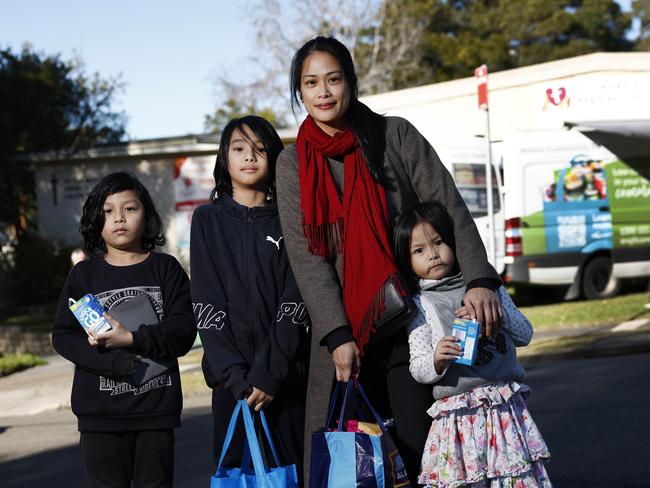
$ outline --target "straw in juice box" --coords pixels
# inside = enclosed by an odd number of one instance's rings
[[[91,331],[95,333],[103,332],[112,329],[111,325],[103,316],[104,310],[97,298],[92,294],[88,293],[76,302],[72,299],[69,299],[69,305],[70,309],[85,331],[90,335]]]
[[[459,344],[463,354],[452,362],[472,366],[475,357],[478,343],[479,327],[478,322],[471,320],[458,318],[453,321],[452,330],[452,335],[460,340]]]

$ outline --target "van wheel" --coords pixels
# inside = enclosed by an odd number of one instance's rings
[[[612,275],[612,264],[609,258],[602,256],[598,256],[589,261],[584,267],[582,275],[582,292],[586,299],[602,299],[612,297],[616,295],[620,288],[620,281]]]

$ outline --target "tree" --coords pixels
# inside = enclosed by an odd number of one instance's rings
[[[205,116],[204,127],[206,132],[216,133],[220,133],[224,127],[231,119],[241,117],[250,114],[255,114],[265,118],[277,129],[287,127],[286,119],[281,115],[276,114],[271,108],[257,108],[255,100],[252,95],[247,96],[240,93],[247,91],[250,93],[255,93],[255,89],[247,86],[231,84],[228,80],[222,79],[220,84],[227,97],[221,106],[216,109],[212,115],[209,114]],[[246,105],[242,104],[245,99]]]
[[[307,40],[317,35],[333,35],[349,48],[358,67],[359,85],[362,95],[388,89],[387,81],[392,73],[404,66],[410,66],[414,57],[412,50],[418,45],[418,41],[428,23],[418,20],[424,8],[421,2],[410,0],[410,6],[401,12],[389,3],[378,0],[296,0],[290,3],[279,0],[262,0],[252,3],[248,16],[255,29],[256,56],[249,60],[258,72],[247,77],[238,70],[239,77],[250,81],[234,83],[231,78],[217,78],[217,90],[223,100],[233,99],[237,105],[259,107],[259,100],[267,101],[264,105],[282,120],[290,119],[290,99],[288,79],[291,60],[296,50]],[[385,18],[391,18],[390,22],[381,22]]]
[[[394,88],[404,88],[414,82],[420,84],[471,76],[476,65],[487,64],[491,71],[498,71],[600,51],[630,51],[634,44],[625,36],[631,25],[632,16],[622,11],[620,6],[615,0],[522,0],[515,2],[504,0],[460,0],[448,1],[438,0],[429,3],[428,13],[429,24],[420,46],[418,69],[409,76],[393,77]],[[410,0],[397,0],[408,6]]]
[[[631,5],[634,18],[638,21],[638,34],[635,40],[635,50],[646,51],[650,50],[650,0],[634,0]]]
[[[103,79],[96,73],[88,75],[80,61],[62,61],[58,55],[44,55],[26,46],[18,54],[7,48],[0,51],[0,222],[10,226],[16,239],[26,234],[35,214],[35,202],[33,168],[19,157],[24,153],[48,150],[61,150],[71,153],[81,148],[101,143],[117,142],[125,137],[125,115],[110,109],[116,94],[123,88],[119,78]]]
[[[241,106],[249,106],[249,101],[271,100],[270,108],[281,117],[289,114],[290,103],[287,79],[292,55],[304,41],[318,34],[335,36],[349,48],[355,61],[361,95],[365,95],[430,83],[471,76],[475,67],[486,63],[492,72],[599,51],[629,51],[634,44],[625,36],[631,25],[632,15],[623,11],[615,0],[297,0],[290,2],[279,0],[259,0],[252,5],[249,16],[254,27],[258,55],[251,60],[259,73],[248,77],[240,74],[238,78],[252,80],[246,83],[236,83],[224,78],[217,81],[218,91],[234,93],[233,100]],[[650,47],[650,0],[635,0],[645,41]]]

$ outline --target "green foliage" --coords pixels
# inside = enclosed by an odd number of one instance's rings
[[[635,49],[641,51],[646,51],[650,50],[650,0],[634,0],[631,5],[634,18],[639,22],[639,32],[635,42]]]
[[[18,243],[14,252],[14,263],[11,273],[11,282],[14,290],[17,303],[40,303],[57,299],[70,267],[70,253],[73,247],[58,247],[40,237],[32,235],[25,235]]]
[[[213,115],[206,115],[204,125],[206,132],[220,133],[224,127],[231,119],[241,117],[252,114],[257,115],[264,118],[268,121],[277,129],[282,128],[287,126],[286,121],[269,108],[257,108],[254,103],[244,105],[236,99],[231,97],[226,100],[222,106],[216,109]]]
[[[35,214],[33,171],[29,164],[16,157],[23,153],[56,149],[70,151],[100,143],[116,142],[125,137],[125,115],[111,110],[114,95],[123,87],[118,79],[103,79],[97,74],[87,75],[79,62],[62,61],[59,56],[41,54],[26,46],[19,54],[9,49],[0,49],[0,155],[0,222],[11,225],[19,237],[27,232]]]
[[[48,363],[38,356],[31,354],[13,354],[0,357],[0,376],[4,376],[39,365],[44,365]]]
[[[412,0],[385,1],[399,15],[406,15],[410,12],[419,12],[419,21],[426,21],[428,24],[415,53],[419,61],[405,70],[396,70],[392,75],[392,89],[471,76],[475,67],[486,63],[492,72],[560,59],[598,51],[629,51],[635,46],[625,36],[631,25],[632,15],[621,11],[619,4],[613,0],[428,0],[422,2]],[[385,17],[383,29],[389,29],[395,15]]]

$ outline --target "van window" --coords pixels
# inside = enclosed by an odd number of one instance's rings
[[[474,218],[486,216],[487,212],[486,171],[485,164],[469,163],[455,163],[452,165],[453,171],[453,177],[457,187],[471,214]],[[493,168],[492,177],[493,199],[494,213],[500,212],[501,205],[497,180],[495,172],[499,169]]]

